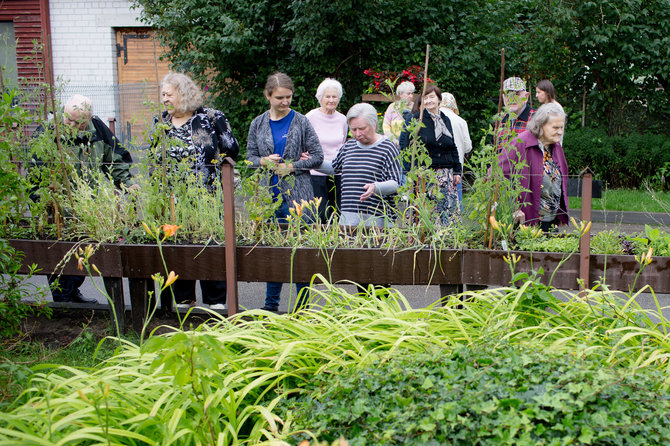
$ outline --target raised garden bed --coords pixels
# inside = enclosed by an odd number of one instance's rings
[[[419,250],[355,249],[320,250],[311,248],[253,247],[236,247],[237,269],[236,279],[244,281],[306,282],[318,273],[332,281],[350,280],[359,283],[375,283],[395,285],[454,284],[508,285],[511,278],[511,271],[504,258],[509,253],[493,250]],[[133,326],[140,326],[146,314],[148,303],[148,292],[154,288],[150,277],[157,272],[165,273],[157,245],[102,244],[91,259],[105,277],[108,290],[119,308],[123,308],[122,277],[129,278]],[[168,269],[173,270],[183,279],[203,279],[226,280],[225,246],[179,245],[163,245],[163,251]],[[577,289],[580,266],[580,260],[578,252],[566,259],[568,254],[513,251],[520,258],[516,271],[545,270],[541,280],[547,284],[555,269],[552,285],[564,289]],[[605,278],[605,284],[616,290],[629,291],[639,271],[639,265],[633,256],[589,255],[589,283]],[[56,271],[64,256],[76,245],[72,242],[9,240],[12,246],[25,254],[23,272],[27,272],[30,264],[37,263],[44,274]],[[637,280],[637,290],[648,284],[658,293],[670,293],[670,258],[655,257]],[[64,274],[82,275],[87,273],[77,269],[77,261],[73,255],[61,268]],[[162,302],[164,308],[170,308],[170,300]]]

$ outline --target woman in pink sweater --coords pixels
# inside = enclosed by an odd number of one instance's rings
[[[348,127],[346,117],[336,110],[343,93],[342,85],[336,79],[326,78],[317,89],[316,97],[320,104],[320,108],[316,108],[305,114],[316,132],[323,151],[325,161],[332,161],[336,156],[340,148],[347,141]],[[322,199],[319,210],[319,216],[322,223],[326,223],[335,214],[336,221],[341,198],[340,189],[340,174],[331,176],[312,170],[311,177],[315,197],[321,197]]]

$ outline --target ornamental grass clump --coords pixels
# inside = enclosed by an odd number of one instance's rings
[[[388,365],[389,375],[403,369],[413,374],[424,360],[404,363],[427,353],[444,364],[460,355],[492,359],[509,373],[521,364],[530,371],[515,383],[509,380],[487,381],[486,372],[494,366],[481,360],[479,370],[464,366],[459,373],[471,373],[472,381],[461,381],[463,402],[443,409],[445,415],[418,410],[409,422],[419,438],[442,438],[442,429],[457,429],[443,420],[454,415],[457,423],[473,426],[460,418],[466,409],[482,419],[481,426],[493,426],[489,435],[505,438],[571,438],[582,441],[638,435],[650,444],[665,438],[668,419],[655,415],[665,408],[669,380],[670,322],[659,312],[639,309],[632,294],[624,301],[600,286],[579,296],[568,293],[552,300],[555,291],[533,280],[519,285],[449,297],[443,307],[439,301],[428,308],[413,309],[407,299],[392,289],[383,294],[353,294],[316,276],[308,308],[289,315],[281,315],[253,309],[233,319],[217,318],[190,331],[176,329],[167,335],[152,335],[141,346],[124,341],[115,356],[87,370],[45,365],[37,366],[30,384],[12,406],[0,414],[0,444],[41,445],[70,444],[270,444],[302,434],[320,436],[340,423],[331,417],[329,422],[305,424],[296,410],[289,415],[289,399],[297,401],[323,397],[322,383],[346,380]],[[410,408],[426,403],[443,391],[449,375],[435,369],[429,383],[427,371],[419,385],[412,384]],[[396,399],[396,388],[377,388],[379,409],[392,411],[407,400]],[[393,429],[370,417],[363,428],[371,432],[377,424],[379,433]],[[623,395],[641,386],[650,404],[640,406],[638,394]],[[337,412],[373,409],[350,404]],[[544,373],[545,381],[533,382],[533,370]],[[551,399],[556,390],[566,394],[565,398]],[[583,374],[571,365],[586,364]],[[552,370],[564,363],[563,374]],[[397,431],[383,438],[393,439]],[[575,414],[571,419],[563,409]]]

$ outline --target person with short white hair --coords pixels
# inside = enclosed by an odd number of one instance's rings
[[[132,159],[130,154],[121,144],[102,120],[93,114],[92,99],[80,94],[76,94],[65,102],[62,114],[50,121],[48,125],[53,131],[54,121],[65,125],[59,126],[63,150],[67,160],[67,164],[73,176],[83,179],[93,185],[95,181],[91,171],[100,171],[112,179],[116,187],[131,190],[140,187],[132,181],[130,170]],[[48,276],[54,302],[89,303],[97,303],[97,299],[83,296],[79,289],[84,281],[85,276],[55,275]],[[43,160],[33,157],[32,163],[37,170],[48,165]],[[41,125],[33,134],[33,138],[36,142],[40,135],[47,136]],[[50,131],[48,138],[54,137],[56,132]],[[64,181],[70,181],[69,177]]]
[[[565,121],[565,114],[561,106],[555,103],[549,103],[541,106],[534,114],[525,131],[507,148],[502,151],[498,159],[500,165],[506,177],[519,179],[523,191],[519,198],[520,209],[515,215],[521,224],[536,225],[546,232],[551,230],[554,226],[567,224],[569,218],[567,193],[568,165],[560,141],[564,131]]]
[[[459,159],[462,166],[464,165],[465,155],[472,151],[472,142],[469,133],[468,123],[460,116],[456,100],[451,93],[446,92],[441,94],[441,104],[440,111],[444,113],[449,119],[452,125],[453,135],[455,144],[458,151]],[[463,186],[462,181],[457,184],[458,195],[461,211],[463,210]]]
[[[348,124],[345,116],[337,110],[343,91],[341,83],[331,78],[326,78],[317,88],[316,97],[321,106],[310,111],[305,115],[312,125],[317,135],[322,148],[325,161],[333,161],[340,148],[346,141],[348,133]],[[340,174],[332,175],[327,175],[316,170],[310,170],[311,179],[315,197],[322,198],[318,211],[321,223],[327,223],[331,216],[338,212],[341,198],[341,178]]]
[[[342,195],[340,225],[347,226],[358,226],[361,222],[366,226],[387,226],[396,218],[391,197],[398,191],[401,174],[399,159],[399,151],[396,145],[385,136],[377,133],[378,125],[376,108],[366,103],[359,103],[351,107],[346,116],[349,127],[354,138],[347,141],[341,148],[332,163],[325,163],[320,168],[329,172],[342,172]]]
[[[397,145],[405,122],[403,113],[408,112],[413,108],[415,87],[413,83],[409,81],[404,81],[397,86],[396,93],[400,99],[389,105],[384,115],[383,124],[384,135]]]

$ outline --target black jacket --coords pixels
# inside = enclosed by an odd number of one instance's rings
[[[430,116],[427,111],[424,111],[423,120],[424,127],[419,130],[418,136],[425,145],[432,162],[430,167],[434,169],[449,168],[453,169],[454,175],[462,175],[462,167],[459,158],[458,151],[453,138],[442,134],[439,140],[435,140],[435,126],[433,120]],[[406,124],[399,138],[399,143],[401,151],[405,149],[409,146],[409,133],[406,128],[410,123],[411,119],[419,120],[419,112],[410,115],[406,115]],[[448,117],[440,112],[440,115],[448,130],[453,136],[453,129],[450,121]],[[405,170],[408,170],[409,166],[405,165]]]

